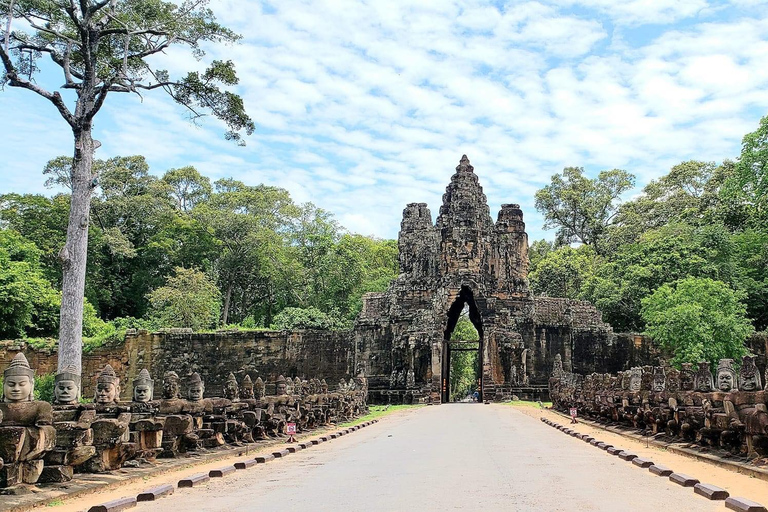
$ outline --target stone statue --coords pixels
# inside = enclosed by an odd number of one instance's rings
[[[275,393],[277,396],[286,395],[286,380],[283,375],[279,375],[275,383]]]
[[[309,391],[310,395],[314,395],[318,393],[319,391],[317,383],[315,378],[313,378],[309,380]]]
[[[231,401],[239,401],[239,387],[236,380],[234,374],[230,372],[224,385],[223,392],[225,398]]]
[[[96,390],[94,400],[95,404],[106,405],[115,404],[118,402],[120,391],[120,382],[111,365],[107,364],[97,378]]]
[[[4,371],[3,394],[3,401],[7,403],[16,403],[28,401],[32,401],[34,394],[34,370],[31,369],[27,360],[23,353],[18,353],[13,359],[8,368]]]
[[[677,393],[680,389],[680,371],[675,368],[670,367],[667,371],[666,376],[666,390],[672,393]]]
[[[642,366],[641,386],[641,390],[648,391],[652,390],[653,382],[653,366]]]
[[[194,372],[188,379],[187,384],[187,399],[192,402],[199,402],[203,400],[205,388],[204,382],[198,372]]]
[[[324,394],[327,394],[329,390],[328,385],[325,379],[322,379],[322,380],[320,384],[320,392]]]
[[[729,392],[738,390],[738,384],[737,375],[733,365],[733,359],[720,359],[717,370],[717,387],[720,392]]]
[[[302,396],[302,382],[301,380],[298,376],[294,378],[293,393],[298,396]]]
[[[631,369],[629,381],[629,391],[633,392],[637,392],[641,390],[642,380],[642,367],[635,367]]]
[[[81,376],[74,365],[68,365],[60,370],[55,376],[54,385],[54,403],[62,405],[72,405],[77,403],[80,395],[81,383]]]
[[[520,371],[520,379],[523,386],[527,386],[529,384],[528,380],[527,365],[527,360],[528,348],[522,350],[521,356]]]
[[[397,370],[393,369],[389,379],[390,389],[395,389],[397,386]]]
[[[343,392],[347,390],[347,386],[346,381],[342,378],[341,378],[338,384],[338,388],[337,389],[339,393]]]
[[[629,391],[630,387],[631,374],[631,370],[628,370],[621,372],[621,389],[624,391]]]
[[[691,391],[695,389],[695,375],[692,369],[692,363],[682,363],[682,368],[680,372],[680,389],[683,391]]]
[[[137,377],[133,382],[133,402],[144,403],[150,402],[153,398],[154,382],[149,373],[147,369],[142,369]]]
[[[661,392],[665,390],[666,381],[664,368],[660,367],[654,367],[653,377],[652,384],[652,390],[655,392]]]
[[[559,379],[563,377],[564,373],[562,359],[561,355],[559,353],[555,355],[553,367],[552,377]]]
[[[697,372],[695,373],[694,384],[695,390],[699,392],[709,392],[713,391],[714,387],[713,377],[710,368],[710,363],[706,361],[701,361]]]
[[[257,377],[254,387],[255,398],[258,400],[262,400],[266,397],[265,389],[265,385],[263,380],[261,377]]]
[[[514,385],[518,385],[519,381],[518,382],[517,367],[516,365],[512,364],[510,370],[510,376],[511,384]]]
[[[759,372],[755,362],[756,356],[748,355],[742,357],[742,365],[739,374],[739,386],[742,391],[758,391],[762,389],[762,385]]]
[[[415,374],[412,368],[407,371],[406,386],[408,388],[414,388],[415,386]]]
[[[180,398],[180,380],[178,374],[173,371],[166,371],[163,376],[163,393],[162,398],[168,400]]]
[[[245,400],[253,400],[255,396],[254,393],[254,386],[253,382],[247,373],[244,377],[240,387],[240,399]]]
[[[285,394],[289,395],[293,395],[293,381],[294,380],[289,377],[287,377],[285,383],[286,387],[285,392]]]

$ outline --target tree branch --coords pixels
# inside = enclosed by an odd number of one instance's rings
[[[35,84],[19,76],[17,71],[12,62],[9,55],[4,48],[0,48],[0,59],[5,67],[7,79],[12,87],[18,87],[28,89],[49,100],[59,111],[64,120],[73,128],[75,127],[75,121],[73,116],[68,109],[61,96],[58,92],[51,93]]]

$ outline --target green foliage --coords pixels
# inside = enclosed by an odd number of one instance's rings
[[[529,264],[529,272],[531,273],[535,271],[540,263],[546,256],[557,248],[557,245],[553,242],[543,239],[532,242],[528,250]]]
[[[543,215],[545,220],[544,229],[557,228],[557,244],[564,245],[575,242],[591,245],[599,255],[603,253],[603,244],[607,229],[615,222],[620,196],[634,185],[635,176],[625,171],[616,169],[602,172],[594,179],[585,178],[583,168],[575,167],[566,167],[562,173],[552,176],[551,183],[535,193],[535,206]]]
[[[52,403],[54,399],[54,384],[55,374],[51,373],[49,374],[35,375],[34,380],[35,382],[34,387],[34,399]]]
[[[214,283],[201,271],[194,269],[186,269],[179,267],[175,269],[175,275],[168,279],[165,286],[159,288],[150,293],[148,297],[153,309],[153,315],[161,325],[168,327],[190,328],[194,330],[203,330],[215,326],[218,322],[221,304],[220,292]]]
[[[479,355],[477,351],[465,351],[460,352],[452,352],[450,358],[451,369],[450,370],[450,401],[460,400],[473,393],[477,388],[478,380],[480,373]],[[479,340],[479,334],[466,314],[462,314],[459,318],[453,332],[451,334],[451,340],[458,341],[475,341]]]
[[[740,301],[744,295],[729,288],[727,284],[707,278],[694,278],[690,277],[660,287],[651,295],[642,300],[642,315],[646,325],[646,333],[663,347],[674,354],[673,364],[679,365],[684,362],[696,363],[701,360],[710,361],[714,367],[721,358],[740,359],[747,351],[744,345],[745,339],[755,331],[746,314],[746,308]]]
[[[323,312],[313,307],[303,308],[288,307],[282,310],[275,318],[271,328],[275,330],[310,329],[326,329],[337,330],[349,328],[349,324],[338,318]]]
[[[578,248],[572,248],[568,246],[561,247],[548,253],[538,263],[534,271],[529,273],[529,277],[531,289],[535,294],[552,297],[561,297],[577,299],[581,293],[583,283],[592,277],[600,261],[591,246],[583,245]]]
[[[768,227],[768,116],[761,118],[758,129],[745,135],[742,142],[742,150],[735,167],[735,172],[726,182],[723,192],[724,198],[730,199],[744,209],[749,223],[764,228]]]

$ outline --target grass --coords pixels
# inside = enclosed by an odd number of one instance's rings
[[[373,405],[369,407],[369,413],[354,420],[337,425],[340,427],[350,427],[364,422],[373,420],[400,410],[415,408],[420,407],[424,407],[424,405],[391,405],[387,406],[381,405]]]
[[[506,404],[514,406],[520,406],[538,408],[547,408],[552,406],[552,402],[541,402],[542,406],[539,406],[539,402],[534,401],[530,401],[516,400],[518,401],[503,402]]]
[[[52,507],[59,506],[64,504],[63,500],[59,498],[56,498],[46,503],[45,507]]]

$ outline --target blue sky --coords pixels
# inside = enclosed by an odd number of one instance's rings
[[[243,149],[223,140],[223,127],[212,118],[195,127],[186,120],[185,113],[160,92],[143,97],[114,94],[96,119],[94,136],[103,143],[96,157],[145,154],[155,175],[180,166],[193,165],[210,178],[234,177],[249,184],[265,183],[286,188],[298,202],[310,201],[334,213],[338,221],[351,231],[390,238],[397,236],[402,210],[407,202],[427,202],[435,218],[448,181],[462,154],[469,155],[487,195],[494,218],[501,203],[521,203],[530,239],[553,238],[533,206],[533,194],[565,166],[584,166],[590,176],[609,168],[627,169],[638,177],[638,188],[686,159],[720,161],[738,156],[741,138],[768,112],[768,13],[762,0],[551,0],[509,2],[428,0],[412,1],[279,1],[214,0],[210,3],[219,20],[244,36],[241,45],[210,47],[201,64],[181,49],[158,58],[157,66],[175,73],[201,68],[213,58],[234,59],[241,81],[238,90],[258,127]],[[53,193],[43,187],[42,168],[51,157],[72,154],[71,132],[51,105],[27,91],[8,88],[0,92],[3,127],[0,139],[0,192]],[[39,79],[41,84],[54,89],[64,80],[47,69]]]

